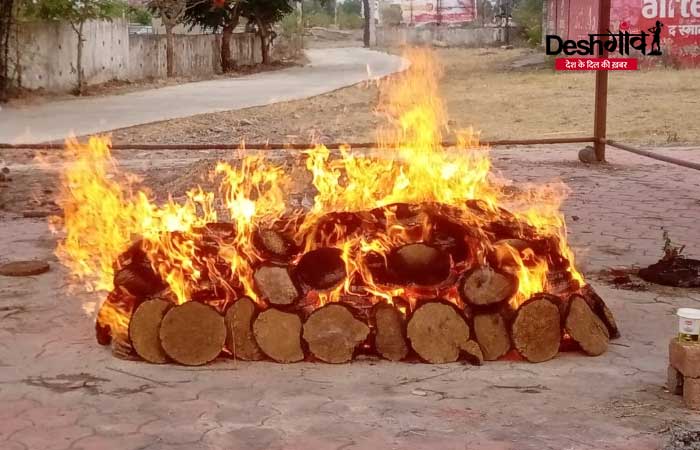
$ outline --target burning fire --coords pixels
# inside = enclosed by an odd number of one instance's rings
[[[537,237],[556,246],[570,278],[581,287],[585,283],[574,265],[574,256],[567,243],[565,223],[559,207],[567,192],[562,185],[533,186],[506,195],[506,182],[492,173],[488,148],[479,145],[479,135],[470,129],[457,132],[459,146],[447,149],[440,145],[447,128],[447,115],[439,95],[437,63],[427,51],[410,51],[411,68],[389,80],[380,82],[380,111],[386,115],[390,124],[378,131],[379,147],[374,156],[364,155],[347,146],[335,154],[321,144],[304,152],[316,193],[313,206],[307,211],[290,211],[285,201],[289,175],[280,167],[260,157],[244,157],[238,165],[220,162],[212,175],[220,180],[218,192],[208,192],[199,187],[192,189],[182,203],[170,200],[158,206],[136,176],[119,170],[111,156],[107,137],[92,137],[86,145],[70,139],[65,146],[72,162],[63,174],[63,188],[59,202],[64,211],[62,227],[65,234],[56,251],[62,262],[91,290],[112,290],[115,273],[125,263],[123,253],[135,243],[146,255],[151,266],[169,288],[173,302],[184,303],[206,290],[211,298],[226,302],[246,294],[264,307],[265,302],[255,287],[254,269],[268,258],[255,244],[255,231],[275,226],[287,230],[294,245],[305,252],[330,246],[340,250],[347,275],[344,282],[330,290],[314,292],[318,305],[361,293],[391,302],[398,296],[412,303],[423,296],[440,296],[460,305],[455,285],[430,289],[383,284],[368,261],[385,261],[392,250],[406,244],[427,241],[443,227],[458,224],[470,232],[461,238],[470,256],[451,262],[455,274],[483,263],[493,254],[508,262],[506,266],[518,280],[517,294],[510,301],[515,308],[536,293],[549,291],[548,276],[555,262],[530,248],[521,248],[509,241],[495,243],[487,224],[496,216],[523,229],[533,230]],[[329,213],[350,215],[363,211],[370,222],[381,216],[381,226],[371,229],[354,227],[346,220],[327,221]],[[112,327],[124,330],[127,311],[113,311]],[[427,205],[408,216],[396,205]],[[439,211],[444,223],[425,211]]]

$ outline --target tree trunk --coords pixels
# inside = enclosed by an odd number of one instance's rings
[[[258,315],[253,324],[253,332],[256,342],[263,353],[276,362],[285,363],[297,362],[304,359],[304,352],[301,341],[302,323],[300,317],[296,314],[281,311],[275,308],[269,308]]]
[[[180,364],[193,366],[202,365],[214,360],[220,353],[224,347],[227,333],[224,317],[213,307],[199,302],[191,301],[180,305],[170,308],[163,317],[159,331],[159,337],[163,349],[169,357]]]
[[[164,24],[166,31],[166,73],[168,78],[173,77],[174,75],[174,39],[173,32],[174,24],[166,22]]]
[[[489,361],[496,360],[506,354],[511,348],[511,342],[506,323],[501,314],[497,313],[479,314],[474,317],[473,323],[476,339],[483,351],[484,359]]]
[[[368,48],[370,45],[370,9],[369,0],[362,0],[363,9],[364,15],[363,40],[364,47]]]
[[[556,303],[559,299],[545,294],[538,294],[523,304],[517,311],[512,325],[511,336],[514,344],[519,353],[530,362],[542,362],[553,358],[557,355],[561,341],[561,320],[559,307]]]
[[[587,303],[585,298],[576,294],[569,299],[568,312],[564,325],[567,332],[579,345],[584,352],[591,356],[597,356],[603,354],[607,349],[610,337],[608,329],[601,319],[594,313]]]
[[[473,306],[480,306],[484,307],[497,304],[508,300],[515,295],[518,289],[518,278],[504,273],[498,272],[487,266],[482,266],[467,272],[463,277],[459,289],[459,293],[463,301]]]
[[[235,25],[227,24],[223,28],[221,43],[221,58],[222,72],[227,73],[235,68],[235,63],[231,57],[231,52],[230,43],[233,32]]]
[[[156,298],[145,301],[139,305],[134,312],[129,322],[129,338],[133,348],[140,357],[149,362],[159,364],[167,362],[168,358],[161,345],[159,335],[159,331],[164,314],[174,305],[168,301]]]
[[[227,329],[226,347],[235,358],[250,361],[259,360],[264,357],[254,338],[252,327],[253,320],[259,309],[249,297],[243,297],[239,299],[228,308],[225,315],[225,321]]]
[[[76,32],[78,38],[77,51],[77,78],[76,95],[83,95],[84,86],[82,61],[82,57],[84,45],[83,28],[84,30],[84,22],[80,22],[77,29],[73,28]]]
[[[14,0],[9,0],[4,2],[0,10],[0,102],[7,100],[9,85],[9,50],[10,32],[13,24],[14,10]]]
[[[262,64],[266,65],[270,63],[269,50],[269,43],[268,41],[269,33],[265,24],[260,20],[256,19],[258,26],[258,33],[260,37],[261,43]]]
[[[428,301],[417,308],[410,317],[407,326],[407,336],[410,342],[411,346],[422,360],[435,364],[442,364],[457,361],[462,353],[473,348],[469,342],[470,330],[461,312],[452,305],[443,300]]]
[[[343,363],[351,360],[357,348],[366,340],[370,330],[366,324],[354,317],[350,310],[345,305],[338,303],[331,303],[314,311],[308,318],[303,326],[303,339],[308,345],[310,351],[316,358],[328,363]]]
[[[374,344],[376,352],[386,359],[393,361],[399,361],[406,357],[408,353],[408,346],[406,342],[405,321],[405,317],[396,306],[385,303],[379,303],[374,307],[373,316],[373,323],[375,331]]]

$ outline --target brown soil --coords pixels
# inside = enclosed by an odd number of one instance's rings
[[[471,127],[482,131],[483,139],[544,138],[591,135],[593,126],[594,76],[590,73],[557,73],[543,65],[517,69],[513,68],[512,63],[534,55],[532,50],[470,49],[435,49],[444,70],[441,85],[452,129]],[[322,142],[372,140],[376,127],[383,119],[375,110],[377,103],[377,86],[364,83],[313,98],[235,111],[207,114],[114,131],[115,142],[185,143],[234,142],[244,139],[248,142],[300,142],[316,139]],[[612,73],[610,77],[608,133],[610,137],[628,142],[660,144],[700,142],[700,122],[688,120],[700,107],[700,88],[696,83],[700,70],[675,70],[660,68],[646,68],[637,72]]]

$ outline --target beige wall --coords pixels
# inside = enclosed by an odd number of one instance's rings
[[[77,72],[76,64],[77,44],[77,35],[69,24],[57,22],[22,23],[19,30],[19,71],[22,86],[31,89],[64,90],[74,87]],[[86,40],[83,52],[83,70],[87,84],[101,83],[114,79],[125,79],[128,73],[129,55],[129,38],[127,24],[125,20],[116,20],[112,22],[97,21],[85,23],[84,32]]]
[[[128,80],[135,81],[147,78],[164,78],[166,74],[166,39],[164,35],[137,35],[128,33],[128,25],[123,19],[110,22],[99,21],[86,23],[83,65],[86,84],[98,84],[113,80]],[[76,80],[76,59],[77,37],[70,25],[56,22],[29,23],[20,25],[18,51],[20,62],[17,81],[20,86],[30,89],[42,89],[58,92],[67,92],[74,88]],[[175,35],[174,63],[176,76],[190,76],[205,77],[220,72],[220,35],[205,34],[201,35]],[[233,59],[241,66],[253,65],[261,62],[260,41],[253,33],[235,33],[232,38],[231,51]],[[285,42],[279,36],[272,51],[273,58],[280,59],[299,53],[301,49],[301,40],[295,43]]]

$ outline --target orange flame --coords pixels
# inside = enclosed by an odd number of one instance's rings
[[[512,220],[518,228],[556,246],[572,281],[583,285],[583,276],[575,269],[573,253],[567,244],[565,223],[559,209],[566,192],[558,185],[530,188],[517,195],[504,195],[503,182],[491,172],[489,149],[479,144],[479,135],[470,129],[456,131],[458,146],[446,150],[440,143],[448,132],[446,112],[439,95],[439,63],[426,51],[410,51],[411,68],[388,81],[380,82],[380,112],[386,115],[389,125],[378,130],[378,149],[369,155],[343,146],[336,155],[320,144],[304,152],[316,194],[309,212],[288,212],[285,188],[289,178],[282,167],[260,157],[245,157],[237,165],[219,162],[213,175],[221,178],[218,192],[208,192],[198,187],[190,191],[183,203],[170,200],[162,206],[156,205],[147,191],[137,189],[138,178],[118,170],[109,152],[109,141],[105,138],[91,138],[86,146],[70,139],[65,146],[73,161],[63,174],[63,188],[60,203],[63,208],[65,236],[56,252],[69,269],[93,289],[112,290],[115,260],[135,239],[139,238],[152,266],[169,286],[174,302],[188,302],[207,283],[224,290],[220,295],[229,299],[245,294],[264,305],[253,279],[255,267],[266,259],[253,242],[256,230],[267,227],[286,215],[298,219],[292,239],[305,252],[322,247],[340,248],[347,275],[343,284],[315,294],[319,305],[358,293],[391,303],[399,296],[412,303],[424,296],[441,296],[460,304],[454,284],[423,289],[382,284],[369,265],[370,256],[385,262],[392,251],[405,244],[430,241],[441,225],[427,210],[438,210],[441,216],[469,231],[462,244],[468,247],[471,260],[451,262],[454,274],[477,264],[487,264],[495,244],[487,225],[495,219]],[[519,279],[518,293],[510,302],[516,307],[534,294],[548,290],[548,276],[555,263],[531,248],[517,249],[503,243],[510,256],[508,269]],[[360,214],[363,226],[354,230],[342,221],[324,221],[329,213]],[[216,245],[203,250],[203,240],[213,237],[208,224],[229,219],[231,232],[213,233]],[[396,204],[422,205],[406,217],[397,213]],[[507,205],[512,214],[501,208]]]

